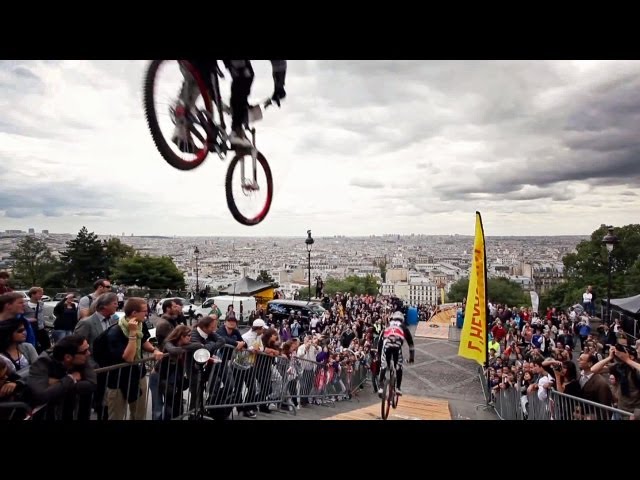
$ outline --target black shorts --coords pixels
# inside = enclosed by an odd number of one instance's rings
[[[383,353],[381,356],[381,367],[385,370],[388,366],[392,357],[394,361],[396,368],[397,369],[402,367],[403,362],[402,347],[383,346]]]

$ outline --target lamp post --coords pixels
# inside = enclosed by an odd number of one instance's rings
[[[309,287],[308,296],[309,303],[311,299],[311,267],[310,258],[312,247],[314,240],[311,235],[311,230],[308,230],[307,233],[308,236],[305,242],[308,253],[308,289]]]
[[[200,252],[197,246],[196,246],[194,250],[194,253],[196,265],[196,296],[200,297],[199,280],[198,263],[198,259]]]
[[[607,302],[607,308],[606,315],[607,323],[611,322],[610,304],[612,276],[611,254],[613,250],[615,245],[619,243],[619,239],[613,232],[614,229],[612,225],[608,227],[608,234],[602,239],[602,243],[606,246],[607,250],[608,270],[608,279]]]

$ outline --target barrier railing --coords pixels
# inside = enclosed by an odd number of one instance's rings
[[[368,369],[367,362],[359,361],[337,365],[323,364],[296,357],[273,356],[260,352],[251,352],[224,345],[206,364],[199,364],[193,360],[193,351],[166,355],[158,362],[151,358],[96,369],[93,388],[81,394],[77,392],[54,399],[48,403],[33,409],[33,419],[40,420],[98,419],[103,420],[145,420],[196,419],[206,417],[216,419],[227,419],[235,407],[238,412],[251,416],[256,408],[271,412],[270,405],[275,405],[276,409],[295,413],[295,406],[306,403],[330,404],[336,399],[347,399],[366,382]],[[10,412],[9,407],[1,412]]]
[[[484,394],[485,402],[488,406],[492,402],[491,393],[489,389],[488,380],[486,375],[482,366],[478,365],[478,374],[479,380]]]
[[[27,403],[21,402],[10,402],[0,402],[0,421],[14,421],[23,420],[29,416],[31,411],[31,407]]]
[[[521,397],[518,387],[510,386],[504,389],[502,388],[492,389],[493,405],[496,413],[501,420],[522,420],[522,410],[520,402],[520,397]]]
[[[491,389],[491,398],[494,409],[499,418],[503,420],[618,420],[628,419],[633,415],[626,411],[569,395],[551,389],[542,394],[537,391],[526,393],[519,382],[515,385],[504,388],[499,387]],[[486,377],[481,373],[481,383],[487,386]]]

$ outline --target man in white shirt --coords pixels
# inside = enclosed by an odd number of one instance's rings
[[[312,337],[311,335],[307,335],[297,351],[297,356],[299,361],[302,366],[302,374],[300,378],[300,390],[301,400],[300,404],[303,406],[310,404],[310,400],[308,396],[312,389],[315,377],[316,361],[316,355],[320,350],[317,344],[317,339]]]
[[[124,306],[124,302],[125,298],[124,293],[121,291],[120,290],[117,294],[118,306],[118,310],[122,310]]]
[[[310,326],[311,330],[316,330],[317,332],[317,326],[320,321],[320,319],[316,316],[315,316],[311,318],[310,322]]]
[[[548,390],[552,389],[555,381],[542,365],[543,359],[535,359],[533,369],[534,373],[537,377],[536,383],[532,384],[528,387],[527,393],[537,392],[538,399],[545,404],[548,398]]]
[[[589,315],[594,315],[593,302],[592,304],[593,296],[591,290],[591,286],[588,286],[586,290],[583,294],[583,305],[586,311]]]

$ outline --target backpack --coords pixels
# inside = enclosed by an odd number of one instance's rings
[[[118,326],[118,323],[115,323],[98,335],[94,341],[92,351],[93,360],[98,364],[99,367],[105,367],[116,364],[118,362],[113,362],[111,353],[109,349],[108,338],[109,333],[113,328]]]

